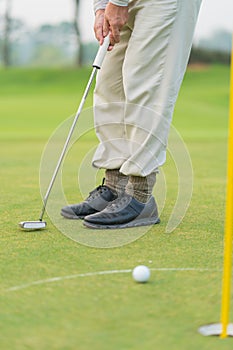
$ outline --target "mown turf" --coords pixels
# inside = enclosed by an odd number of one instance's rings
[[[1,332],[0,343],[1,349],[17,350],[78,349],[83,350],[154,349],[167,350],[232,349],[232,339],[204,338],[196,332],[200,325],[212,322],[219,322],[221,302],[221,278],[225,205],[225,186],[229,92],[229,67],[214,66],[201,70],[189,70],[185,78],[174,115],[174,125],[181,134],[192,158],[194,177],[194,186],[191,204],[181,224],[170,235],[163,233],[177,197],[177,177],[176,170],[170,155],[163,169],[166,178],[167,190],[165,207],[161,214],[161,224],[152,228],[142,237],[131,244],[109,249],[99,249],[80,244],[63,235],[46,216],[48,229],[40,233],[25,233],[16,228],[20,220],[37,219],[41,208],[39,169],[42,152],[50,136],[57,126],[75,112],[91,70],[18,70],[0,71],[0,110],[1,214]],[[130,273],[125,273],[79,277],[35,285],[16,291],[9,291],[11,287],[55,277],[102,271],[131,269],[138,264],[145,264],[152,268],[181,268],[210,269],[206,271],[180,271],[152,270],[150,283],[143,285],[133,283]],[[74,179],[75,173],[69,181],[69,175],[77,170],[77,163],[82,163],[83,155],[97,142],[92,132],[83,136],[77,144],[76,160],[72,153],[64,175],[64,187],[69,201],[82,199]],[[82,230],[81,223],[75,223],[77,231]],[[85,107],[92,105],[90,96]],[[79,122],[86,127],[84,119]]]

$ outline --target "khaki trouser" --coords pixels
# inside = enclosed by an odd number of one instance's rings
[[[120,43],[115,46],[112,52],[107,53],[102,67],[97,77],[94,99],[94,109],[96,133],[100,141],[93,159],[93,165],[98,168],[113,169],[119,169],[124,175],[146,176],[155,171],[165,162],[167,141],[174,108],[177,97],[186,68],[190,51],[201,0],[132,0],[129,5],[129,20],[122,30]]]

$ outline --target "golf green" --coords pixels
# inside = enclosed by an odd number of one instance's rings
[[[72,238],[59,228],[60,213],[51,211],[58,205],[57,198],[63,198],[62,190],[68,203],[79,201],[87,194],[93,181],[101,181],[102,173],[92,174],[88,167],[88,162],[97,141],[94,133],[91,115],[92,98],[89,96],[77,127],[83,130],[66,157],[59,186],[52,191],[48,209],[50,214],[44,216],[49,228],[39,232],[23,232],[18,227],[18,221],[37,220],[42,206],[40,190],[44,193],[52,167],[57,158],[64,134],[70,116],[74,114],[79,103],[90,73],[90,69],[20,69],[0,70],[0,93],[1,231],[1,286],[0,343],[1,349],[14,350],[80,349],[111,350],[145,349],[176,350],[216,350],[233,348],[231,338],[222,340],[216,337],[202,337],[197,330],[201,325],[220,321],[225,200],[229,98],[229,66],[204,66],[188,68],[175,110],[172,131],[177,131],[177,141],[183,144],[182,152],[186,150],[191,160],[191,178],[184,182],[184,188],[192,185],[192,199],[182,220],[170,234],[165,231],[175,205],[180,187],[173,149],[169,150],[166,164],[161,170],[155,192],[160,202],[161,223],[145,230],[139,235],[133,230],[122,230],[120,242],[113,232],[108,248],[102,248],[108,237],[106,232],[84,230],[80,221],[72,221]],[[131,271],[136,265],[146,265],[152,270],[149,283],[139,284],[132,280]],[[45,164],[46,157],[51,160],[46,169]],[[136,235],[132,241],[130,235]]]

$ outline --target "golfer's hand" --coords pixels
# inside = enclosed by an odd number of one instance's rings
[[[104,23],[105,10],[98,10],[96,13],[95,18],[95,22],[94,27],[95,35],[97,39],[98,40],[100,45],[102,45],[104,41],[103,27]],[[110,42],[110,44],[108,50],[109,51],[111,51],[113,48],[113,44],[112,46]]]
[[[104,37],[108,35],[110,32],[110,43],[112,47],[117,43],[120,41],[120,32],[122,27],[127,23],[128,19],[128,7],[118,6],[113,4],[109,2],[106,7],[104,15],[103,31],[103,35]]]
[[[94,27],[95,35],[101,46],[102,45],[105,37],[110,33],[110,43],[109,50],[111,50],[115,44],[120,41],[120,31],[123,26],[127,23],[128,17],[128,7],[123,7],[114,5],[109,2],[105,10],[97,10],[95,17],[95,22]]]
[[[104,22],[105,10],[98,10],[95,15],[94,31],[95,33],[96,38],[99,42],[101,46],[102,45],[104,40],[103,29]]]

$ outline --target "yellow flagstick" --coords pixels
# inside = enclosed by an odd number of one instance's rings
[[[233,39],[232,41],[231,64],[230,91],[230,101],[229,124],[228,156],[227,186],[226,210],[225,219],[225,228],[224,251],[223,281],[222,284],[222,298],[221,321],[222,329],[221,338],[227,338],[227,328],[229,323],[230,315],[231,280],[232,262],[232,257],[233,219]]]
[[[224,247],[223,275],[222,282],[222,296],[221,319],[221,323],[210,324],[202,326],[198,329],[199,333],[205,336],[214,336],[218,335],[222,338],[226,338],[228,336],[233,336],[233,324],[229,323],[230,317],[231,284],[232,262],[232,251],[233,229],[233,32],[232,35],[231,65],[230,82],[229,125],[228,148],[228,159],[226,199],[225,222]]]

